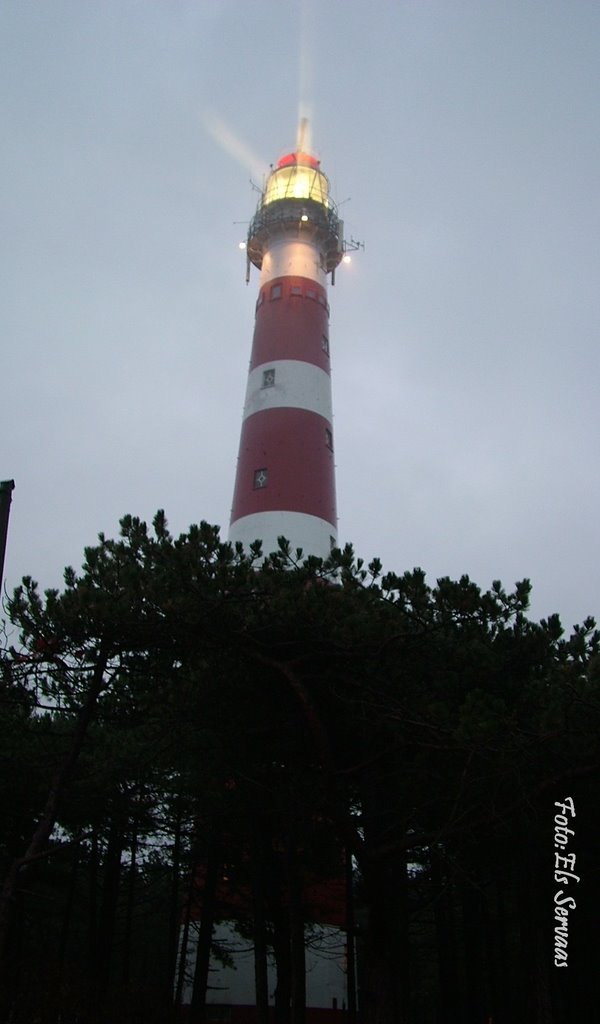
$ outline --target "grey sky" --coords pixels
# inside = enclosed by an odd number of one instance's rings
[[[599,433],[600,7],[594,2],[431,0],[392,3],[331,0],[282,3],[275,0],[6,0],[0,10],[0,101],[2,109],[2,376],[0,479],[15,477],[5,579],[10,589],[28,572],[45,586],[61,584],[64,564],[80,565],[82,550],[102,530],[112,536],[126,511],[149,519],[162,506],[175,532],[204,517],[227,530],[258,276],[244,285],[244,260],[237,247],[256,203],[249,170],[218,145],[205,126],[215,116],[267,166],[294,145],[300,90],[311,109],[314,146],[342,206],[347,232],[366,241],[366,251],[340,272],[331,296],[331,329],[340,537],[397,572],[421,564],[430,577],[468,573],[481,585],[531,576],[536,617],[558,610],[567,625],[599,610]]]

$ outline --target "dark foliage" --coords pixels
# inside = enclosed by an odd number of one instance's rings
[[[4,880],[0,918],[3,1022],[164,1022],[178,1017],[177,954],[180,930],[196,900],[198,879],[205,879],[205,920],[219,917],[219,881],[225,873],[240,899],[240,928],[256,948],[258,966],[268,943],[278,955],[278,1021],[304,1020],[301,895],[310,882],[343,877],[344,860],[353,862],[360,1019],[367,1024],[518,1024],[533,1021],[565,1024],[590,1012],[598,949],[592,938],[599,891],[600,637],[591,618],[565,638],[558,616],[535,624],[526,617],[530,585],[524,580],[509,594],[497,582],[485,593],[466,577],[428,587],[422,571],[385,575],[376,561],[365,567],[349,547],[324,562],[291,551],[286,542],[267,561],[220,543],[217,529],[204,523],[173,539],[160,512],[151,531],[136,518],[123,519],[120,537],[87,549],[81,574],[66,569],[64,589],[40,595],[34,580],[26,579],[8,603],[8,616],[19,636],[1,654],[0,851]],[[572,845],[581,882],[557,883],[554,873],[554,804],[570,796],[575,804]],[[554,896],[559,888],[573,895],[567,970],[554,967]],[[199,960],[192,1013],[202,1020],[207,978]],[[208,956],[210,927],[199,941]],[[267,1020],[260,998],[257,1020]]]

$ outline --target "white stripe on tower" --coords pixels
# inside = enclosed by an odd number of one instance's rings
[[[329,317],[326,288],[326,272],[335,268],[342,254],[338,219],[328,197],[328,184],[315,159],[298,153],[282,159],[269,178],[248,234],[248,259],[261,268],[261,275],[252,352],[244,412],[229,537],[232,542],[241,542],[246,550],[255,539],[261,540],[264,555],[277,550],[280,535],[290,540],[293,548],[301,547],[304,553],[327,557],[337,534],[331,390],[329,358]]]

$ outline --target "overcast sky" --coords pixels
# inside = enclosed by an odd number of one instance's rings
[[[429,580],[466,573],[482,585],[531,577],[535,618],[559,611],[566,625],[599,613],[599,437],[600,5],[594,0],[374,0],[4,0],[0,8],[0,101],[2,112],[1,422],[0,479],[15,478],[5,575],[9,591],[26,572],[46,586],[61,586],[64,565],[80,565],[84,547],[101,531],[114,536],[125,512],[149,519],[160,506],[175,533],[204,518],[227,531],[259,274],[246,287],[244,257],[238,247],[258,198],[249,181],[294,145],[299,108],[310,113],[314,143],[350,234],[365,241],[365,251],[340,271],[330,295],[339,531],[366,559],[378,554],[388,569],[425,568]]]

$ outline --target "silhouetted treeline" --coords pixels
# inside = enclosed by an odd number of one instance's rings
[[[131,516],[122,520],[120,537],[87,549],[81,573],[66,569],[64,590],[44,594],[27,578],[8,603],[9,622],[1,663],[0,827],[3,886],[0,913],[2,1023],[98,1024],[182,1020],[184,982],[194,990],[186,1020],[204,1021],[214,922],[232,914],[223,904],[223,882],[234,896],[240,929],[256,952],[257,1023],[298,1024],[305,1019],[305,930],[311,885],[334,896],[359,957],[356,985],[350,977],[350,1008],[337,1014],[352,1024],[559,1024],[593,1018],[599,947],[594,937],[600,893],[600,638],[591,619],[565,637],[557,615],[537,624],[526,618],[529,582],[482,591],[466,577],[428,587],[422,571],[384,575],[377,560],[365,567],[349,548],[306,562],[286,545],[266,562],[220,543],[217,529],[203,524],[174,540],[159,512],[152,531]],[[203,906],[197,958],[184,979],[181,945],[191,947],[198,904]],[[266,956],[272,950],[277,966],[276,1007],[267,1010]]]

